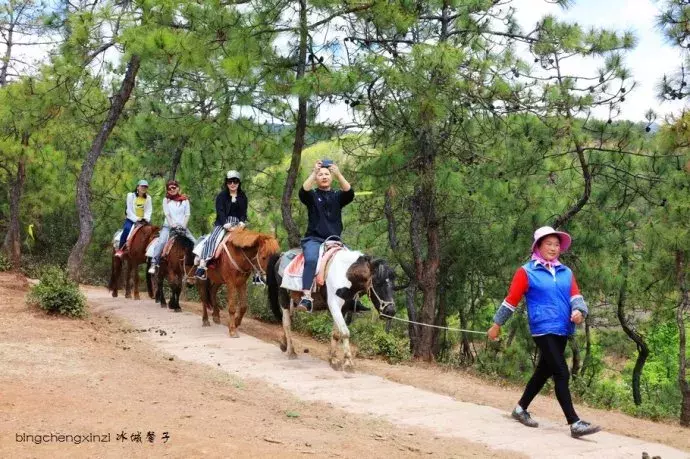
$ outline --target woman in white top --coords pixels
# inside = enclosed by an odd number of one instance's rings
[[[166,197],[163,200],[163,210],[165,217],[165,221],[160,231],[159,240],[154,252],[153,262],[149,271],[153,275],[160,262],[161,254],[169,237],[171,229],[177,232],[183,233],[194,243],[196,243],[196,239],[187,227],[190,216],[190,204],[187,196],[180,193],[179,183],[174,180],[169,180],[166,185],[167,191]]]
[[[125,245],[132,228],[136,224],[149,224],[152,216],[152,203],[151,196],[147,194],[148,184],[147,180],[140,180],[134,192],[128,193],[126,199],[126,218],[121,235],[119,243],[119,247],[114,256],[121,257],[123,254]]]

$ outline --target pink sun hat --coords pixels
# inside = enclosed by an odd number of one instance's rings
[[[566,252],[570,246],[572,241],[571,236],[567,233],[555,230],[549,226],[544,226],[537,229],[534,233],[534,241],[532,245],[532,252],[534,252],[536,247],[539,240],[546,236],[554,234],[558,236],[560,240],[561,246],[561,252]]]

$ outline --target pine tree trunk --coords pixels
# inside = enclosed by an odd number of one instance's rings
[[[83,259],[91,239],[93,230],[93,218],[90,206],[90,186],[97,160],[101,154],[107,140],[115,126],[133,90],[140,65],[140,56],[132,55],[130,59],[119,91],[112,96],[110,108],[106,119],[94,140],[81,169],[77,184],[76,204],[80,222],[79,221],[80,232],[79,237],[70,254],[67,266],[70,278],[77,280]]]
[[[629,274],[629,256],[627,250],[623,249],[621,265],[623,280],[619,290],[617,314],[621,326],[628,337],[635,342],[638,352],[638,356],[633,370],[632,381],[633,397],[635,405],[640,405],[642,402],[640,387],[641,376],[649,351],[643,337],[638,333],[629,325],[624,311],[627,292],[627,286]]]
[[[18,269],[21,262],[21,243],[20,206],[26,178],[26,156],[23,154],[17,162],[17,170],[15,178],[10,181],[9,212],[10,210],[9,221],[9,225],[4,242],[4,248],[11,262],[14,269]],[[22,144],[25,149],[28,144],[28,135],[25,135],[22,140]]]
[[[676,272],[678,284],[681,295],[676,313],[676,317],[679,334],[679,371],[678,378],[680,391],[682,396],[680,418],[680,424],[686,427],[690,427],[690,383],[687,378],[687,347],[685,321],[685,316],[690,309],[690,295],[688,291],[687,280],[687,266],[686,264],[687,252],[679,250],[676,253]]]
[[[282,197],[281,204],[283,223],[288,235],[288,240],[291,247],[299,246],[300,240],[300,233],[292,215],[292,200],[301,162],[301,157],[305,142],[308,106],[306,96],[300,95],[298,98],[298,111],[296,123],[295,139],[293,145],[291,160]],[[306,67],[306,60],[308,33],[307,26],[307,5],[306,0],[300,0],[300,37],[297,68],[296,81],[298,82],[304,78]]]
[[[440,263],[440,244],[439,225],[436,218],[434,193],[435,187],[435,172],[434,155],[430,153],[431,147],[428,142],[428,134],[422,133],[420,139],[420,151],[418,157],[420,184],[411,199],[411,240],[416,276],[416,283],[421,290],[423,299],[420,317],[420,322],[424,324],[434,324],[436,316],[436,305],[438,282],[438,271]],[[414,351],[414,357],[426,361],[432,361],[434,357],[433,352],[434,345],[439,329],[421,326],[420,331],[420,338]],[[422,247],[422,241],[426,241],[426,251]]]
[[[579,346],[574,334],[569,337],[569,342],[573,356],[572,355],[572,359],[571,374],[573,378],[577,378],[579,376],[581,367],[580,351]]]

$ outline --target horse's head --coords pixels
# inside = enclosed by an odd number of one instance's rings
[[[394,288],[395,271],[382,259],[374,259],[370,261],[371,269],[371,276],[370,287],[368,294],[373,304],[381,314],[392,317],[395,315],[396,311],[394,300]]]
[[[261,233],[245,229],[236,232],[230,240],[230,243],[239,249],[244,250],[247,255],[249,261],[254,269],[259,271],[265,282],[269,259],[273,254],[279,253],[280,249],[277,239],[269,234]]]
[[[394,291],[393,287],[394,283],[395,273],[383,259],[375,259],[369,256],[362,256],[348,270],[347,277],[355,288],[367,293],[372,302],[379,313],[391,317],[395,315],[396,311],[394,301]]]

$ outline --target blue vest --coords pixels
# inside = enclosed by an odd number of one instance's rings
[[[527,305],[528,317],[530,330],[532,335],[554,334],[564,336],[572,335],[575,331],[575,324],[570,321],[571,313],[570,297],[573,276],[571,270],[564,265],[556,266],[554,275],[546,267],[531,260],[523,266],[528,276],[528,287],[525,297]]]

